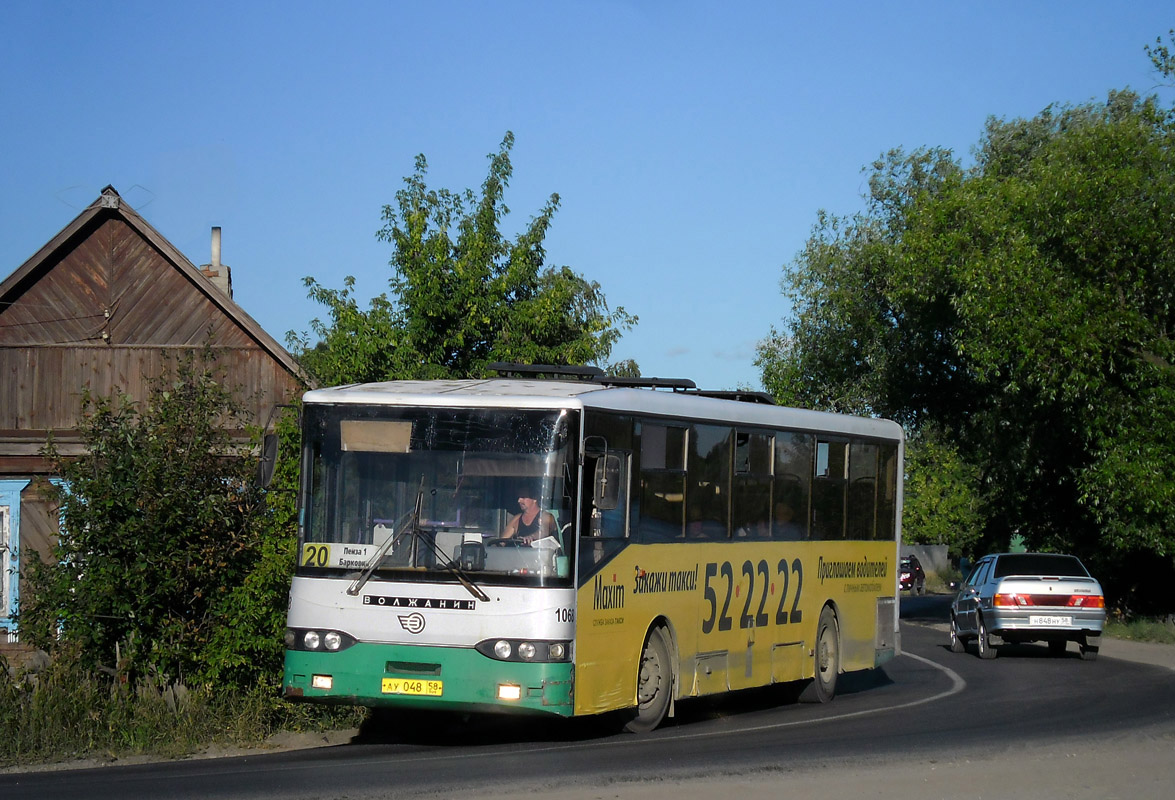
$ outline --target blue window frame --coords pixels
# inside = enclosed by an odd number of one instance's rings
[[[6,630],[11,638],[15,638],[16,628],[14,617],[19,606],[20,570],[20,504],[21,492],[28,484],[29,480],[0,480],[0,629]]]

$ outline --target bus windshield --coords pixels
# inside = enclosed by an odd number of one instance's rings
[[[456,581],[456,570],[475,582],[523,585],[570,585],[574,544],[571,538],[575,484],[571,474],[576,424],[569,410],[546,410],[334,405],[304,407],[304,506],[301,519],[298,566],[300,574],[351,577],[374,566],[372,579]]]

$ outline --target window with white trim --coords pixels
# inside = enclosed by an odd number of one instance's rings
[[[0,507],[0,623],[5,622],[11,616],[10,605],[10,584],[17,577],[10,573],[13,568],[13,560],[11,556],[10,517],[10,508],[6,505]]]
[[[30,481],[24,479],[0,480],[0,630],[6,630],[11,641],[15,636],[16,628],[13,616],[17,613],[19,605],[20,535],[20,513],[21,493]]]

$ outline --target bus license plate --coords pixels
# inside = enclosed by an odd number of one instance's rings
[[[1072,617],[1068,616],[1054,615],[1031,615],[1029,619],[1030,625],[1044,627],[1064,627],[1072,625]]]
[[[439,680],[427,680],[392,678],[382,678],[382,693],[389,694],[442,697],[443,682]]]

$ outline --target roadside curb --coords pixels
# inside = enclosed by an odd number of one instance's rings
[[[1100,651],[1101,656],[1164,667],[1175,672],[1175,645],[1150,642],[1142,642],[1103,636]]]

